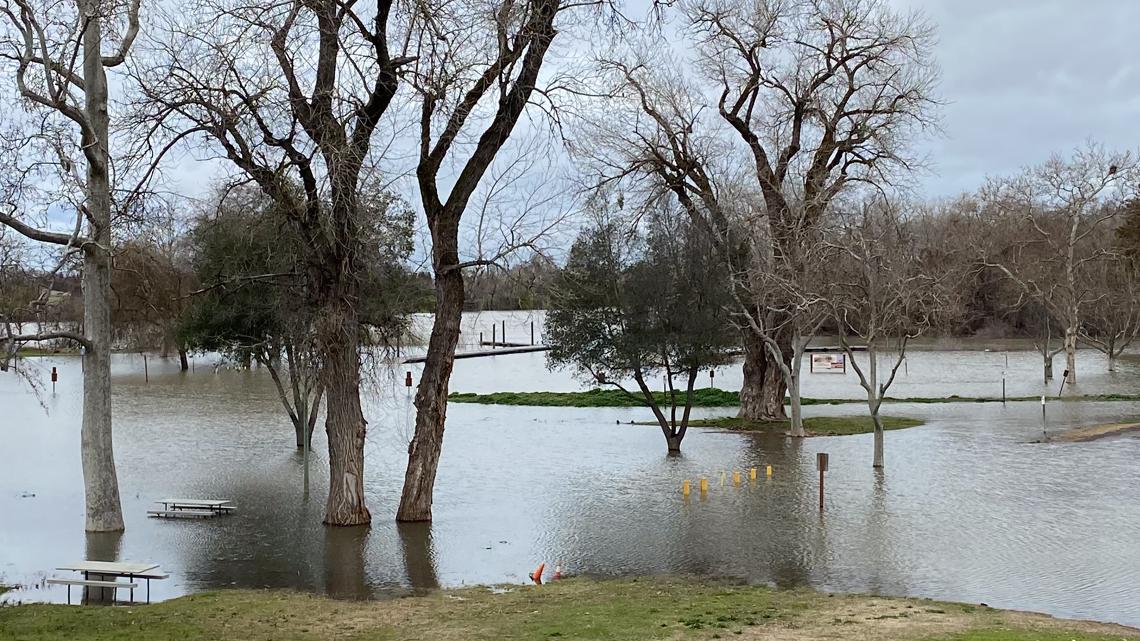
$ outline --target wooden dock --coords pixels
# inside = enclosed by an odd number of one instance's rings
[[[458,352],[454,355],[456,359],[472,358],[537,352],[548,351],[553,348],[545,345],[530,345],[508,344],[513,346],[495,349],[465,352]],[[423,362],[427,359],[421,356],[404,359],[402,363],[406,364]],[[489,345],[485,341],[482,345]],[[502,345],[502,343],[496,343],[496,345]]]

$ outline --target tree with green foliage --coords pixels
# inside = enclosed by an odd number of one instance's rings
[[[729,295],[728,272],[718,260],[705,235],[698,234],[689,221],[673,211],[655,213],[648,221],[629,230],[614,220],[603,220],[582,232],[572,248],[566,265],[554,283],[544,339],[552,348],[548,355],[548,367],[571,367],[589,380],[620,389],[650,408],[665,437],[669,453],[678,453],[688,427],[696,379],[700,370],[726,362],[737,341],[725,310]],[[666,394],[659,398],[649,386],[649,378],[662,375]],[[632,378],[637,391],[627,389],[625,382]]]
[[[214,213],[200,217],[191,233],[196,276],[204,286],[194,294],[193,301],[179,328],[179,339],[196,351],[217,352],[246,366],[255,361],[268,370],[295,431],[297,448],[308,448],[325,389],[319,377],[320,357],[313,340],[316,309],[310,304],[301,232],[274,210],[275,202],[254,189],[233,189],[221,197]],[[361,204],[370,210],[364,218],[368,231],[362,258],[360,310],[362,343],[386,342],[404,329],[406,309],[395,284],[410,278],[402,263],[411,250],[411,212],[389,194],[378,194]]]

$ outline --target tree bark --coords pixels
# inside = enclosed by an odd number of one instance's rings
[[[372,520],[365,503],[363,480],[366,425],[361,408],[359,384],[359,328],[354,295],[347,293],[325,302],[316,323],[316,334],[320,352],[324,359],[320,372],[326,396],[326,431],[328,438],[330,485],[324,522],[329,525],[348,526],[367,524]],[[341,283],[342,287],[351,287],[350,283]]]
[[[801,396],[801,382],[802,358],[804,351],[803,339],[796,335],[793,341],[793,351],[790,366],[790,384],[787,389],[790,398],[791,418],[791,437],[802,438],[806,436],[803,424]]]
[[[788,420],[784,407],[784,399],[787,391],[786,383],[775,358],[766,347],[762,338],[757,336],[751,330],[745,330],[743,334],[744,354],[743,372],[744,378],[740,393],[740,408],[738,416],[743,419],[753,421],[779,421]]]
[[[111,308],[111,209],[108,140],[109,122],[107,84],[101,56],[101,19],[95,18],[87,24],[83,37],[84,54],[85,110],[90,126],[90,134],[84,132],[83,141],[87,158],[86,205],[91,243],[84,247],[82,286],[84,306],[84,329],[91,346],[84,357],[83,380],[83,413],[81,433],[82,466],[85,486],[86,519],[84,528],[89,532],[118,531],[124,529],[112,441],[112,389],[110,364],[112,337]],[[79,4],[82,15],[98,16],[100,2],[89,0]]]
[[[1065,383],[1071,385],[1076,383],[1076,365],[1077,331],[1070,322],[1070,326],[1066,328],[1064,347],[1066,359],[1066,366],[1068,373]]]
[[[1044,377],[1046,382],[1053,379],[1053,360],[1052,355],[1046,352],[1047,353],[1043,353],[1044,367]]]
[[[465,294],[462,273],[456,268],[436,275],[435,284],[437,308],[423,370],[415,398],[416,418],[415,434],[409,446],[409,457],[400,505],[396,517],[398,521],[430,521],[432,517],[432,497],[445,426],[449,382],[454,363],[454,354],[458,342]],[[457,243],[446,252],[455,258],[443,264],[458,264]]]
[[[178,351],[180,364],[180,371],[185,372],[189,370],[189,365],[187,352],[184,347],[180,347]]]
[[[872,416],[874,424],[874,450],[873,467],[881,470],[884,466],[884,429],[880,418],[877,411]]]

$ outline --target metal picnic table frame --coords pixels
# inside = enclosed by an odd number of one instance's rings
[[[168,575],[153,571],[158,568],[160,564],[148,563],[88,561],[83,561],[68,565],[57,567],[56,570],[74,571],[82,573],[84,581],[99,580],[105,581],[107,577],[125,577],[130,583],[135,579],[145,579],[147,588],[146,603],[150,603],[150,579],[166,579]],[[130,602],[133,603],[134,592],[135,588],[129,588]],[[99,586],[101,596],[110,586]],[[68,603],[70,603],[70,593],[71,585],[68,584]],[[91,579],[92,575],[100,578]]]
[[[163,505],[165,511],[208,511],[218,515],[227,513],[235,510],[232,500],[226,499],[187,499],[167,498],[156,501],[156,503]]]

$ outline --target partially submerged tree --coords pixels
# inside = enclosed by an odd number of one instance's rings
[[[378,160],[371,141],[396,97],[401,69],[413,60],[391,50],[389,31],[394,4],[381,0],[368,7],[338,0],[236,3],[225,0],[204,0],[189,6],[172,7],[159,31],[151,61],[137,70],[144,92],[140,122],[152,132],[202,133],[212,153],[219,152],[270,199],[286,223],[294,225],[303,240],[307,302],[311,306],[314,349],[320,357],[320,381],[325,392],[330,476],[325,522],[334,525],[362,525],[372,520],[364,496],[364,449],[366,429],[360,398],[362,231],[362,192],[371,188],[368,173]]]
[[[698,372],[727,362],[736,338],[727,316],[729,277],[706,238],[678,215],[662,211],[650,221],[648,233],[631,230],[613,220],[603,220],[583,232],[573,246],[567,263],[555,284],[545,326],[544,341],[553,347],[548,356],[549,367],[572,367],[588,381],[621,389],[650,408],[664,436],[669,453],[679,453],[687,429]],[[650,377],[663,377],[663,400],[659,402]]]
[[[620,101],[607,100],[594,126],[603,140],[594,153],[605,178],[640,177],[654,189],[673,192],[699,226],[728,244],[724,249],[735,273],[744,274],[758,262],[748,236],[761,228],[767,247],[760,250],[794,266],[802,264],[803,241],[823,222],[833,200],[854,183],[891,184],[896,173],[910,171],[915,161],[908,147],[916,131],[933,124],[933,93],[937,72],[931,58],[933,32],[919,15],[897,12],[881,1],[821,2],[805,0],[741,3],[722,0],[696,0],[678,4],[696,53],[695,73],[676,72],[682,64],[661,60],[661,49],[653,44],[640,54],[602,61],[612,72]],[[785,371],[795,350],[791,346],[791,325],[782,320],[742,324],[745,356],[740,415],[750,420],[784,419]],[[745,204],[746,213],[733,215],[738,206],[723,195],[739,166],[747,167],[756,201]],[[773,331],[780,350],[770,350],[764,336]],[[774,308],[755,304],[752,313],[760,317]],[[615,104],[628,107],[623,119],[615,111]],[[774,362],[777,353],[785,359],[783,367]]]
[[[839,334],[840,343],[867,396],[868,409],[874,425],[874,468],[884,468],[884,428],[879,412],[884,399],[906,357],[908,341],[928,329],[938,307],[946,305],[946,299],[939,286],[939,278],[946,275],[931,273],[924,263],[924,257],[897,206],[881,196],[863,201],[845,222],[837,238],[830,241],[838,251],[829,297]],[[865,348],[865,362],[861,364],[855,350],[859,340]]]
[[[1107,256],[1111,248],[1098,242],[1124,202],[1134,196],[1139,172],[1136,159],[1129,153],[1110,153],[1095,144],[1076,150],[1068,159],[1057,156],[1014,177],[994,180],[983,191],[984,208],[981,213],[990,228],[1018,228],[1019,234],[992,233],[990,243],[981,247],[986,265],[1001,272],[1028,297],[1032,298],[1061,323],[1064,333],[1063,347],[1066,358],[1067,384],[1077,381],[1076,351],[1087,308],[1099,296],[1088,289],[1083,275]],[[1015,238],[1010,246],[994,246],[992,239]]]
[[[80,345],[84,351],[81,455],[84,479],[87,531],[115,531],[124,529],[113,451],[110,357],[112,335],[111,318],[111,260],[114,211],[128,206],[115,200],[114,178],[129,173],[125,165],[112,172],[108,70],[123,65],[139,30],[139,0],[113,4],[94,0],[4,0],[0,2],[0,47],[22,105],[36,113],[37,129],[5,151],[14,152],[17,159],[4,178],[8,185],[0,188],[0,223],[31,239],[61,249],[60,266],[71,253],[81,255],[84,305],[83,331],[14,335],[9,332],[2,338],[10,344],[49,338],[66,338]],[[76,213],[69,233],[38,227],[19,183],[37,176],[58,187],[50,190],[63,197],[49,199],[44,210],[59,208]],[[21,168],[19,161],[21,154],[37,156]]]
[[[409,77],[419,99],[419,153],[415,177],[431,240],[431,265],[435,287],[436,309],[423,369],[415,395],[416,419],[397,521],[430,521],[432,497],[444,433],[448,392],[466,296],[463,269],[493,263],[498,256],[469,256],[460,245],[461,221],[480,183],[506,144],[531,100],[548,102],[555,87],[540,85],[540,73],[559,27],[602,1],[568,2],[561,0],[497,1],[464,0],[425,5],[413,28],[418,45]]]
[[[1135,259],[1113,247],[1101,258],[1088,264],[1083,274],[1083,286],[1091,297],[1084,306],[1080,336],[1081,340],[1106,356],[1108,371],[1115,372],[1118,358],[1135,340],[1140,332],[1140,282]]]

